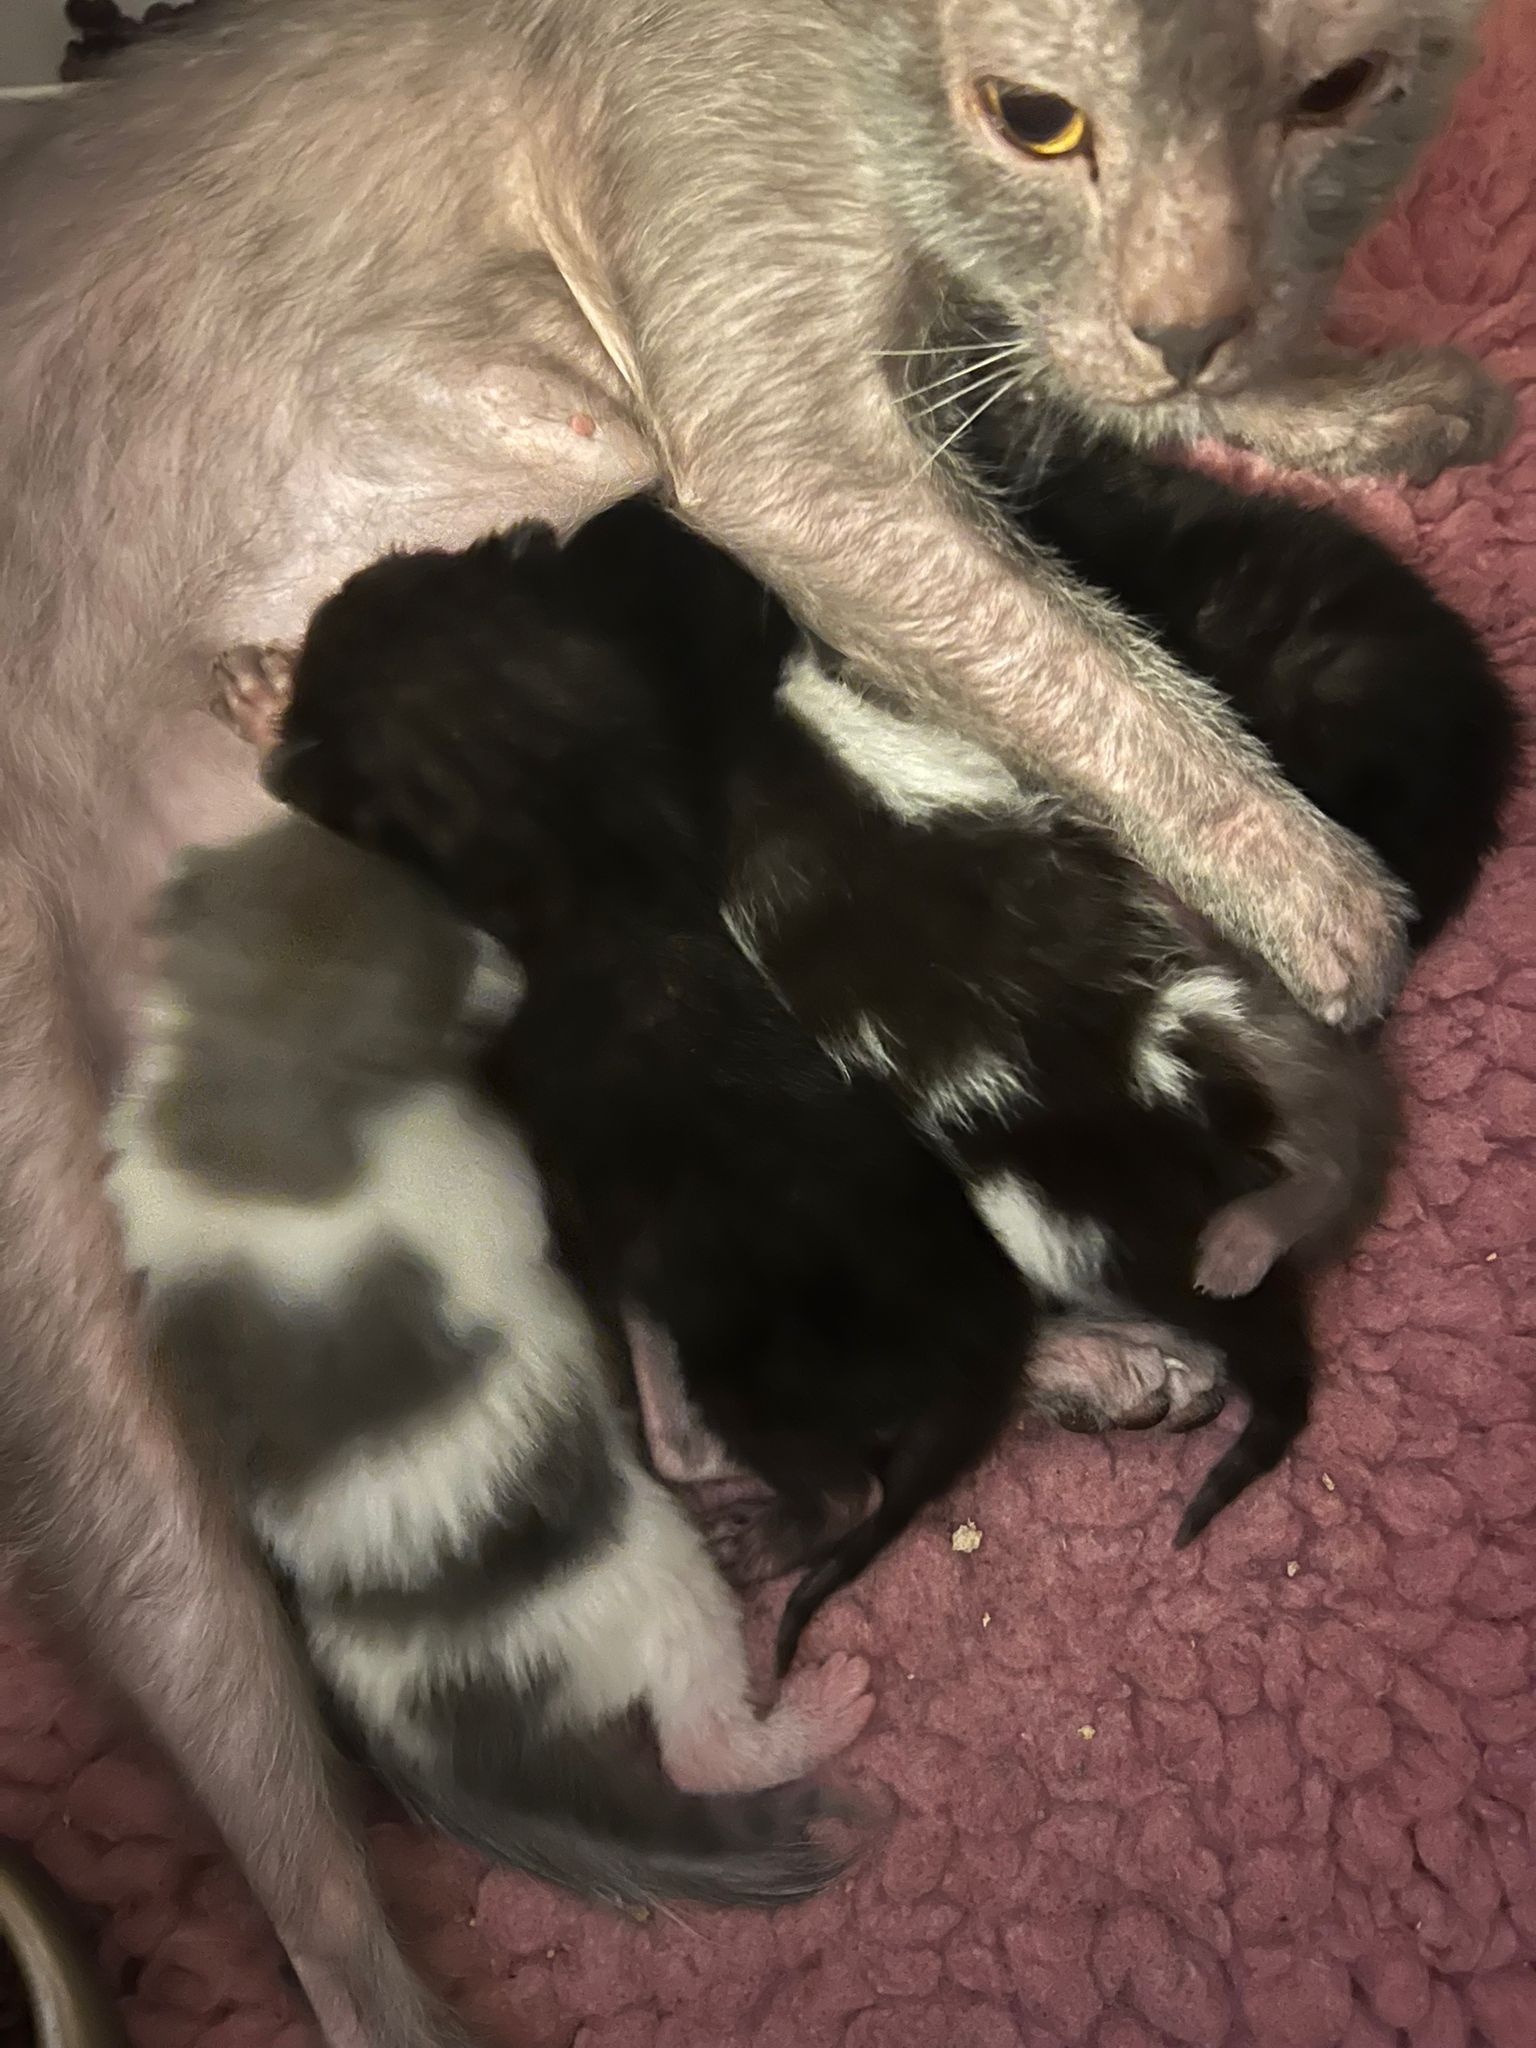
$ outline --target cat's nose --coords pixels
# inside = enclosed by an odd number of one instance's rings
[[[1245,312],[1235,312],[1201,324],[1162,326],[1135,326],[1132,330],[1136,337],[1160,355],[1170,373],[1182,387],[1191,384],[1208,365],[1219,349],[1247,326],[1250,316]]]

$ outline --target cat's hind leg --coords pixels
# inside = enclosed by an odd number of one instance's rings
[[[665,1570],[666,1591],[635,1624],[647,1633],[639,1648],[644,1696],[654,1724],[663,1768],[679,1789],[702,1793],[754,1791],[802,1778],[847,1746],[861,1732],[873,1709],[869,1666],[860,1658],[839,1654],[795,1676],[765,1715],[756,1711],[739,1607],[678,1503],[660,1486],[643,1480],[636,1529],[651,1570]]]

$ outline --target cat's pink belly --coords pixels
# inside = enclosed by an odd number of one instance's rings
[[[135,935],[171,861],[184,847],[241,837],[276,815],[277,807],[258,786],[254,754],[206,710],[213,655],[240,642],[297,644],[316,605],[350,575],[393,548],[464,547],[494,530],[536,519],[568,532],[607,506],[656,482],[657,466],[650,444],[586,379],[512,369],[444,408],[436,433],[431,407],[402,419],[399,437],[350,447],[345,468],[328,451],[306,451],[292,470],[264,537],[264,560],[227,587],[218,617],[204,629],[208,691],[195,663],[183,695],[186,708],[166,718],[146,742],[134,814],[110,888],[129,892]],[[123,1006],[131,1008],[140,950],[135,938],[113,976]]]
[[[418,403],[389,438],[376,431],[348,443],[342,464],[328,448],[305,451],[288,478],[278,520],[285,537],[245,584],[232,584],[218,643],[297,642],[315,606],[347,577],[394,548],[462,548],[493,531],[524,521],[544,521],[567,533],[606,507],[657,482],[658,466],[654,448],[610,397],[581,376],[513,368],[475,385],[441,407]]]

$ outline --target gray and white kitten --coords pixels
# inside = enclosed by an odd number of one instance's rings
[[[491,1854],[585,1892],[631,1902],[666,1895],[724,1903],[773,1903],[814,1892],[842,1866],[812,1828],[825,1806],[798,1778],[858,1732],[872,1706],[861,1661],[834,1657],[761,1719],[753,1712],[738,1608],[679,1502],[641,1463],[618,1392],[623,1352],[553,1262],[542,1192],[518,1134],[482,1097],[474,1081],[475,1023],[512,1007],[516,981],[406,879],[306,822],[285,819],[238,845],[190,854],[161,904],[162,957],[127,1085],[111,1119],[111,1182],[132,1268],[143,1272],[151,1341],[175,1395],[224,1460],[255,1534],[286,1581],[314,1664],[346,1721],[409,1803]]]

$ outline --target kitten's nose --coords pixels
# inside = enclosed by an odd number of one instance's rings
[[[1250,316],[1245,312],[1235,312],[1202,324],[1176,325],[1162,327],[1138,326],[1132,328],[1135,337],[1158,352],[1171,374],[1182,387],[1191,384],[1208,365],[1221,346],[1241,332],[1247,326]]]

